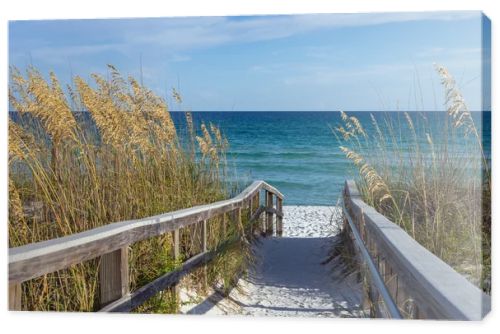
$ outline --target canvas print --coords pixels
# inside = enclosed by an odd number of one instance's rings
[[[8,306],[13,311],[104,312],[178,314],[194,315],[465,320],[482,320],[491,308],[491,32],[489,19],[478,11],[191,17],[9,21],[8,228]]]

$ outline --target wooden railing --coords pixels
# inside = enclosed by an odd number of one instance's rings
[[[368,288],[365,297],[365,305],[370,307],[371,316],[378,317],[432,319],[471,320],[481,320],[491,309],[491,298],[475,286],[436,256],[423,247],[398,226],[379,213],[372,207],[363,202],[354,181],[346,181],[343,197],[344,205],[344,228],[348,229],[354,245],[363,262],[367,262],[368,272]],[[363,248],[368,252],[370,259],[363,259]],[[396,311],[390,306],[397,306]],[[378,281],[377,276],[383,281]]]
[[[260,222],[261,213],[266,213],[263,225],[258,227],[265,235],[274,234],[273,216],[276,216],[276,234],[280,236],[283,230],[282,217],[283,195],[276,189],[263,181],[255,181],[235,198],[162,214],[142,219],[118,222],[83,232],[59,238],[9,249],[9,310],[21,310],[22,282],[95,258],[100,257],[99,274],[101,311],[125,312],[134,309],[159,292],[176,285],[183,276],[212,259],[220,249],[207,250],[207,226],[209,219],[221,216],[225,227],[226,213],[232,213],[233,223],[241,225],[242,209],[248,209],[250,222]],[[179,230],[197,224],[201,225],[202,252],[188,259],[178,268],[162,276],[133,292],[129,292],[128,247],[136,242],[168,233],[172,233],[174,258],[179,256]],[[262,190],[265,194],[265,205],[260,206],[260,194]]]

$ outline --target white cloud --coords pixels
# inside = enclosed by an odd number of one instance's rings
[[[40,45],[27,47],[35,60],[67,67],[70,59],[76,70],[84,69],[86,74],[97,56],[110,55],[112,59],[121,59],[120,69],[137,74],[139,61],[137,55],[139,51],[146,52],[144,62],[143,73],[143,77],[163,94],[167,82],[161,77],[174,78],[177,73],[170,70],[175,67],[173,63],[190,61],[193,50],[237,43],[247,43],[285,38],[313,32],[344,27],[366,26],[423,20],[448,21],[452,20],[479,19],[480,12],[428,12],[418,13],[329,14],[238,17],[202,17],[122,20],[118,22],[106,21],[106,36],[87,40],[80,45],[68,45],[71,41],[37,41]],[[335,60],[349,59],[349,55],[332,45],[310,46],[303,51],[307,61],[295,61],[285,55],[289,50],[273,50],[265,60],[256,59],[254,64],[245,64],[251,79],[268,78],[274,90],[272,98],[264,93],[252,101],[238,100],[246,108],[256,108],[267,103],[280,103],[286,106],[294,103],[279,100],[276,95],[284,99],[297,98],[294,102],[311,103],[325,99],[331,99],[328,105],[338,105],[331,94],[347,104],[363,100],[360,96],[367,91],[369,81],[375,86],[398,91],[400,101],[405,99],[415,67],[427,66],[425,70],[435,61],[449,66],[458,76],[459,82],[463,82],[474,88],[477,84],[478,63],[480,48],[460,48],[460,43],[457,49],[421,46],[418,53],[411,53],[415,58],[413,62],[397,59],[398,63],[381,64],[385,59],[369,59],[353,68]],[[233,103],[225,100],[225,94],[233,87],[215,84],[192,91],[190,100],[188,88],[186,100],[196,101],[195,105],[202,109],[216,109],[220,105]],[[18,57],[26,57],[26,50],[17,49]],[[269,90],[267,83],[262,85],[263,90]],[[120,53],[121,57],[115,57],[113,53]],[[389,78],[397,79],[389,83]],[[276,90],[284,89],[277,94]]]
[[[22,59],[26,57],[28,53],[34,60],[39,61],[52,65],[56,65],[67,64],[68,60],[75,57],[86,56],[97,54],[110,51],[123,52],[125,51],[122,44],[93,44],[88,45],[80,45],[68,46],[64,45],[58,46],[50,46],[52,47],[45,46],[31,49],[25,52],[18,51],[11,54],[11,58],[16,59]]]
[[[479,12],[462,11],[458,12],[428,12],[406,13],[370,13],[348,14],[319,14],[245,17],[241,18],[225,17],[211,17],[166,19],[157,23],[146,35],[141,30],[128,32],[126,37],[127,43],[138,44],[152,44],[167,46],[174,50],[182,50],[215,46],[227,43],[252,42],[278,39],[317,30],[345,27],[377,25],[381,24],[422,20],[435,20],[440,21],[461,20],[479,17]]]
[[[189,50],[207,48],[232,43],[241,43],[280,39],[318,30],[345,27],[377,25],[381,24],[422,20],[461,20],[479,17],[480,12],[466,11],[452,12],[389,13],[328,14],[285,15],[277,16],[226,17],[196,17],[152,19],[130,19],[119,22],[114,30],[112,21],[108,22],[108,35],[113,35],[116,42],[108,43],[77,45],[59,45],[43,46],[29,50],[34,57],[56,63],[61,59],[97,54],[112,51],[126,54],[138,49],[157,47],[171,57],[171,61],[187,61],[190,57],[183,53]]]

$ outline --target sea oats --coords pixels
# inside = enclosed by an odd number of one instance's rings
[[[9,246],[13,247],[69,235],[114,222],[151,216],[184,208],[223,200],[227,193],[222,177],[226,174],[224,164],[220,163],[223,147],[219,142],[220,133],[209,127],[218,142],[208,145],[204,142],[207,129],[198,137],[204,160],[186,151],[177,139],[176,129],[165,101],[131,77],[126,82],[114,66],[108,66],[109,79],[94,73],[91,84],[80,77],[74,77],[65,94],[54,73],[50,73],[47,80],[35,69],[29,69],[24,76],[15,68],[11,68],[9,92],[10,105],[21,117],[10,116],[9,122]],[[94,311],[97,306],[99,287],[99,261],[93,260],[23,283],[23,310],[55,310]],[[146,239],[128,247],[130,258],[130,289],[137,289],[139,285],[153,280],[165,273],[165,268],[174,269],[170,236]],[[206,240],[213,245],[222,243],[226,237],[233,237],[236,231],[230,231],[225,237],[218,233],[218,222],[213,220]],[[239,264],[223,272],[232,278],[245,264]],[[188,229],[181,231],[183,241],[187,243],[195,239]],[[77,123],[72,110],[75,106],[84,111]],[[247,253],[241,249],[231,254],[231,260],[235,257],[243,258]],[[155,302],[147,302],[142,308],[155,309]],[[182,257],[192,256],[191,249],[184,249]],[[193,286],[199,286],[200,278],[193,277]],[[189,140],[196,141],[193,125]],[[217,268],[221,264],[214,264],[214,271],[221,272]],[[222,280],[221,275],[217,274],[214,280]],[[171,310],[180,306],[175,302]],[[228,256],[224,255],[226,265]]]
[[[404,112],[404,115],[405,117],[410,130],[413,132],[415,131],[415,127],[414,126],[413,121],[410,116],[408,112]]]
[[[9,152],[9,164],[17,160],[23,160],[27,157],[29,150],[33,151],[36,150],[35,140],[31,134],[25,132],[20,126],[9,119],[9,124],[8,128],[9,134],[9,144],[8,148]]]
[[[384,180],[370,164],[366,162],[362,155],[346,147],[340,146],[341,151],[345,154],[348,159],[352,161],[355,166],[357,166],[360,174],[366,182],[368,186],[368,190],[372,195],[377,197],[379,202],[381,202],[392,197],[388,186]]]
[[[367,135],[362,125],[358,119],[357,117],[352,116],[348,119],[352,122],[353,125],[354,123],[354,128],[357,133],[365,137],[366,139]]]
[[[36,69],[30,67],[27,71],[27,79],[24,79],[17,70],[13,70],[12,81],[13,83],[10,88],[9,97],[10,102],[20,113],[28,113],[39,119],[44,129],[56,144],[66,140],[76,141],[76,129],[77,123],[70,109],[65,96],[55,75],[51,72],[50,77],[51,83],[49,84]]]
[[[483,148],[483,137],[474,123],[471,113],[453,77],[444,67],[435,66],[445,91],[446,114],[432,113],[407,113],[386,115],[385,122],[379,122],[377,117],[370,113],[373,132],[369,140],[357,140],[360,131],[356,121],[345,113],[341,112],[341,123],[335,130],[341,150],[359,172],[358,185],[364,199],[378,211],[403,228],[419,242],[485,291],[490,289],[490,262],[491,190],[490,155]],[[471,134],[476,138],[462,138]]]
[[[181,104],[182,102],[182,98],[178,91],[174,88],[172,90],[172,94],[175,100],[178,104]]]
[[[204,156],[208,154],[210,148],[206,141],[201,137],[200,136],[196,136],[196,139],[198,143],[200,150],[203,155]]]
[[[205,124],[203,122],[201,125],[201,129],[203,134],[204,141],[208,144],[207,145],[211,147],[212,145],[212,138]]]
[[[216,139],[217,143],[222,143],[222,136],[219,128],[218,128],[211,123],[210,124],[210,129],[211,131],[214,135]]]
[[[441,77],[441,82],[445,89],[445,102],[448,108],[447,111],[454,121],[453,125],[457,128],[463,128],[465,135],[472,133],[478,134],[470,112],[460,91],[457,86],[455,79],[453,77],[445,67],[439,65],[435,65],[437,71]]]
[[[379,140],[383,140],[384,136],[385,135],[383,135],[377,120],[376,120],[375,116],[371,113],[370,112],[370,117],[372,121],[372,123],[376,131],[379,138]]]

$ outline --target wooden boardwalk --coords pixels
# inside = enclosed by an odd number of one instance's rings
[[[177,286],[182,277],[212,260],[224,247],[236,240],[227,240],[223,245],[210,249],[207,242],[207,232],[211,219],[218,218],[225,224],[242,224],[242,210],[248,215],[248,222],[261,222],[251,225],[250,235],[254,235],[254,226],[266,237],[255,245],[260,261],[250,272],[246,296],[233,298],[243,314],[343,316],[355,315],[360,298],[345,298],[353,288],[335,277],[335,271],[342,268],[342,263],[323,264],[335,236],[321,233],[311,234],[293,219],[283,223],[283,195],[275,188],[263,181],[255,181],[240,194],[231,199],[136,220],[117,222],[77,234],[9,249],[9,310],[21,310],[22,282],[95,258],[100,258],[99,277],[101,311],[129,312],[159,292]],[[347,181],[342,202],[343,228],[351,239],[343,245],[360,264],[360,275],[364,280],[362,309],[372,317],[471,320],[481,320],[491,309],[491,298],[469,282],[448,265],[419,244],[400,228],[363,201],[353,181]],[[190,226],[202,232],[196,237],[199,251],[176,268],[133,292],[129,292],[128,251],[130,245],[145,239],[172,232],[174,258],[179,258],[180,230]],[[323,219],[316,227],[330,224],[329,219]],[[207,306],[208,302],[198,306],[198,311]],[[281,237],[285,228],[285,237]]]
[[[356,281],[355,272],[348,276],[341,271],[344,266],[340,257],[328,261],[334,244],[340,241],[338,236],[332,232],[332,215],[339,214],[334,207],[285,207],[284,206],[284,229],[282,237],[262,238],[255,246],[258,262],[250,272],[248,277],[240,279],[239,286],[226,298],[216,299],[212,298],[186,312],[193,314],[237,314],[257,316],[293,316],[316,317],[362,317],[360,309],[363,295],[361,283]],[[314,222],[308,221],[307,215],[316,215]]]
[[[22,282],[95,258],[100,258],[99,274],[101,311],[108,312],[128,312],[139,306],[159,292],[171,287],[176,287],[181,278],[212,260],[226,246],[236,240],[229,240],[215,249],[208,249],[207,239],[209,219],[220,217],[227,224],[241,225],[243,209],[249,212],[249,222],[260,221],[260,216],[265,215],[264,228],[266,234],[272,235],[275,229],[278,236],[282,230],[282,211],[283,195],[276,189],[263,181],[255,181],[236,197],[226,200],[140,219],[113,223],[83,232],[59,238],[9,249],[9,310],[21,310],[22,291],[21,286]],[[180,229],[197,225],[202,232],[198,239],[200,252],[186,260],[176,269],[167,273],[133,292],[129,292],[129,275],[128,260],[129,246],[142,240],[172,232],[174,257],[179,258]],[[260,205],[261,192],[264,196],[264,205]]]

